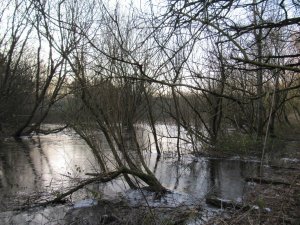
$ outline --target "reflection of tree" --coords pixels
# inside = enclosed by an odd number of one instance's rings
[[[181,176],[180,171],[180,167],[179,169],[180,165],[175,165],[175,169],[176,173],[175,177],[175,181],[173,189],[176,190],[178,188],[179,182]]]
[[[209,191],[211,189],[214,193],[216,189],[216,177],[218,176],[217,172],[219,171],[217,170],[216,169],[217,165],[216,160],[210,160],[209,165],[210,163],[209,170],[209,181],[211,182],[208,182],[208,187]]]
[[[21,139],[17,139],[16,142],[21,149],[25,156],[26,160],[25,165],[29,165],[30,169],[32,170],[34,181],[34,186],[37,187],[37,183],[40,176],[38,175],[39,171],[36,170],[34,161],[32,160],[30,152],[32,151],[32,150],[29,145],[29,143]]]
[[[153,173],[156,174],[156,173],[160,159],[160,157],[156,157],[155,162],[154,168],[153,169]],[[150,157],[151,157],[151,156],[150,155]]]
[[[12,180],[12,175],[14,175],[14,166],[16,166],[18,161],[18,160],[15,161],[17,162],[13,164],[10,159],[15,157],[13,156],[14,152],[13,151],[7,152],[8,151],[4,151],[0,154],[1,166],[1,175],[4,188],[5,187],[13,187],[14,183],[15,184]],[[4,145],[2,145],[1,148],[3,147],[4,149],[8,148]]]
[[[0,155],[0,188],[6,187],[8,186],[12,186],[12,184],[10,182],[8,173],[6,171],[8,170],[7,165],[8,164],[7,159],[4,153],[3,153],[1,154]],[[5,147],[1,145],[0,145],[0,147]]]
[[[11,141],[4,143],[1,147],[2,151],[0,159],[2,161],[0,162],[3,178],[3,184],[5,192],[10,193],[16,194],[18,192],[15,190],[21,190],[25,192],[35,190],[39,190],[40,186],[39,181],[39,177],[38,172],[35,167],[35,163],[31,156],[30,151],[31,153],[31,147],[27,141],[21,140],[16,141]]]
[[[235,198],[242,196],[244,189],[245,183],[243,180],[243,173],[250,171],[247,170],[251,168],[245,167],[244,163],[239,161],[229,160],[210,160],[210,187],[213,191],[213,193],[219,197],[233,200],[237,200]],[[246,171],[242,170],[246,168]]]
[[[50,173],[53,174],[52,166],[51,165],[49,161],[49,159],[47,155],[48,154],[45,154],[43,146],[41,142],[41,139],[39,135],[36,136],[37,141],[38,145],[37,143],[37,149],[38,149],[41,156],[42,157],[38,157],[40,158],[41,169],[45,168],[44,167],[43,165],[44,159],[45,161]],[[36,144],[35,139],[36,138],[32,138],[31,140],[33,144]],[[41,171],[42,174],[45,171]]]

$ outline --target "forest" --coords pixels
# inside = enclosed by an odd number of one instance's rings
[[[62,133],[66,130],[74,132],[85,144],[95,159],[98,169],[97,173],[86,173],[89,177],[79,181],[65,192],[56,195],[37,205],[42,206],[59,203],[76,191],[94,182],[106,183],[122,177],[131,190],[142,189],[154,193],[153,199],[159,199],[171,192],[149,166],[147,155],[150,151],[158,161],[171,152],[173,161],[181,162],[189,155],[197,162],[202,156],[223,158],[236,156],[248,159],[254,157],[258,160],[259,178],[253,177],[252,182],[269,183],[268,179],[262,178],[264,165],[287,154],[286,147],[293,141],[292,153],[288,157],[295,158],[296,166],[293,171],[299,173],[300,118],[300,3],[296,0],[145,0],[141,1],[69,0],[0,0],[0,144],[0,154],[6,139],[21,142],[25,138],[32,138]],[[278,220],[266,219],[250,208],[251,219],[230,220],[210,218],[205,224],[299,224],[300,215],[278,216]],[[299,208],[299,176],[295,175],[288,183],[292,191],[291,202],[296,206],[288,206],[296,212]],[[149,205],[149,220],[137,224],[188,224],[185,220],[161,221]],[[114,223],[102,221],[94,224],[129,224],[114,218]],[[147,127],[147,137],[141,141],[141,127]],[[233,213],[232,219],[241,216],[247,205],[242,205],[238,215]],[[172,127],[172,132],[161,133],[160,126]],[[172,139],[172,146],[168,148],[161,142],[166,139]],[[0,179],[4,170],[4,161],[0,166]],[[287,190],[283,181],[280,191]],[[51,129],[44,124],[52,124]],[[282,171],[281,178],[286,176]],[[273,180],[272,185],[278,187]]]

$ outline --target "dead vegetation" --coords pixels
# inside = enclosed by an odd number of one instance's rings
[[[245,205],[248,206],[246,211],[246,207],[230,207],[223,212],[222,215],[212,219],[206,224],[214,224],[225,225],[229,224],[234,225],[243,225],[247,224],[251,225],[256,224],[273,224],[287,224],[296,225],[300,224],[300,181],[299,170],[292,172],[288,178],[290,185],[287,185],[287,182],[279,184],[269,183],[271,182],[251,183],[252,187],[247,193],[244,199]],[[284,176],[284,172],[283,170],[282,176]],[[250,204],[253,207],[249,207]]]

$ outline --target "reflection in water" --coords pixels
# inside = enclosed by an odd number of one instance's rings
[[[242,178],[240,168],[239,166],[240,162],[238,161],[222,161],[212,160],[211,163],[210,170],[211,178],[210,176],[211,186],[213,190],[213,193],[219,196],[226,196],[227,199],[234,200],[239,200],[235,198],[239,198],[242,196],[243,190]]]
[[[28,142],[23,141],[24,140],[20,139],[16,140],[16,144],[17,143],[20,150],[18,150],[23,152],[25,156],[24,162],[29,165],[29,166],[32,171],[33,176],[32,177],[34,181],[34,189],[36,190],[38,185],[37,184],[39,177],[38,172],[35,167],[37,165],[33,162],[33,158],[31,156],[31,150]]]
[[[94,172],[99,170],[94,157],[86,144],[76,136],[70,133],[68,134],[56,134],[25,139],[21,141],[8,140],[0,145],[0,198],[3,204],[0,208],[5,208],[5,199],[35,192],[58,190],[64,187],[68,187],[71,183],[64,175],[69,175],[73,177],[83,177],[85,172]],[[146,155],[146,161],[153,172],[166,188],[185,194],[189,194],[192,198],[201,200],[209,193],[213,193],[220,197],[228,199],[241,200],[245,184],[242,177],[257,171],[257,163],[248,163],[236,160],[223,160],[203,158],[184,157],[180,162],[176,162],[171,158],[157,158],[157,154],[148,152]],[[124,192],[128,188],[121,178],[115,181],[107,184],[94,184],[88,187],[89,190],[103,192],[108,195],[118,195],[118,192]],[[146,135],[148,141],[149,135]]]
[[[6,208],[5,201],[4,199],[8,200],[13,197],[16,201],[20,197],[24,197],[33,193],[56,190],[69,185],[70,183],[63,175],[78,176],[81,174],[75,169],[79,166],[82,171],[93,171],[98,168],[94,163],[95,161],[92,155],[85,144],[77,138],[66,135],[50,135],[48,136],[40,136],[40,144],[37,136],[32,139],[24,139],[20,141],[16,141],[13,139],[8,140],[0,145],[0,197],[2,205],[0,208]]]

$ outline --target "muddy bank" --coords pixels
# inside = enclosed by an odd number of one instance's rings
[[[129,206],[126,202],[122,201],[101,201],[95,206],[87,208],[73,209],[66,214],[65,219],[66,224],[72,224],[76,225],[91,224],[95,225],[106,224],[114,225],[121,224],[185,224],[189,221],[195,219],[199,213],[197,207],[187,206],[183,205],[175,207],[159,206],[154,207],[148,206]]]
[[[79,201],[73,204],[69,204],[34,208],[24,211],[12,211],[0,213],[0,224],[10,224],[14,225],[23,224],[29,225],[38,224],[51,224],[94,225],[99,225],[108,224],[112,225],[123,224],[130,224],[134,225],[143,224],[158,224],[156,225],[165,224],[178,224],[193,224],[199,220],[201,213],[205,213],[203,209],[200,205],[188,205],[181,203],[175,206],[171,206],[165,203],[166,198],[158,201],[149,200],[149,202],[144,201],[142,205],[136,201],[134,205],[131,201],[123,199],[106,200],[102,199],[87,199]],[[149,198],[154,195],[145,192],[144,196]],[[203,218],[207,218],[204,215]]]
[[[299,225],[300,223],[300,168],[299,161],[293,160],[294,163],[289,163],[289,168],[285,163],[285,167],[280,167],[277,165],[275,170],[271,170],[272,166],[264,168],[269,171],[265,172],[264,177],[246,178],[249,189],[245,193],[241,208],[240,203],[236,203],[240,207],[234,207],[234,203],[231,203],[230,207],[224,207],[222,214],[211,219],[207,224],[230,224],[234,225],[255,224],[271,224],[269,225],[279,224],[286,225],[284,224]]]

